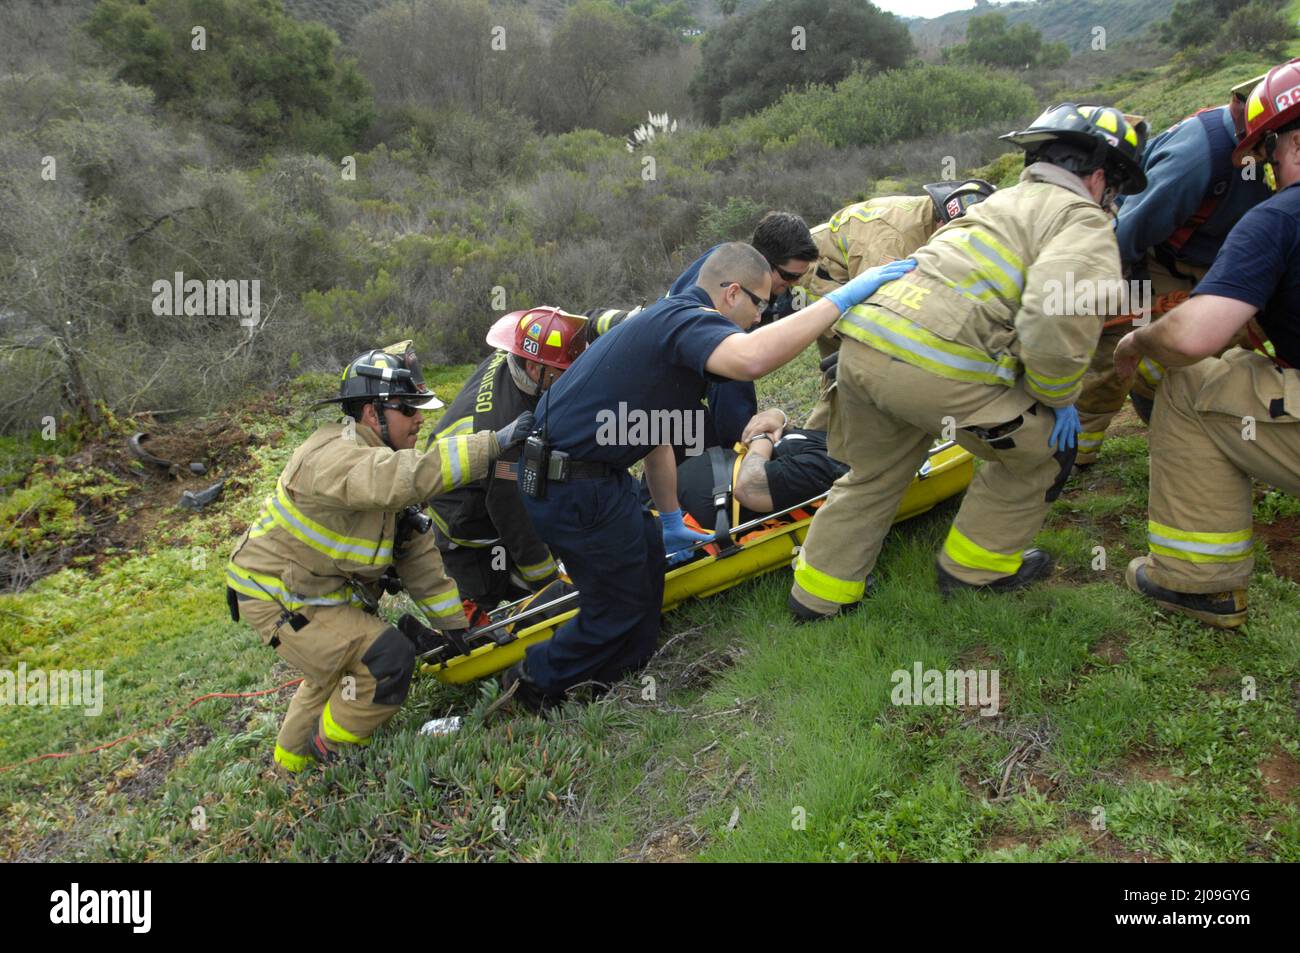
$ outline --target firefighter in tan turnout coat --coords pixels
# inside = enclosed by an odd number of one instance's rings
[[[367,351],[350,363],[343,373],[339,397],[321,403],[341,402],[348,418],[322,426],[295,451],[258,519],[239,540],[227,568],[228,599],[234,616],[246,620],[279,655],[304,676],[278,734],[273,760],[288,771],[300,771],[313,759],[330,760],[343,744],[366,744],[373,732],[395,713],[407,694],[418,655],[468,624],[455,583],[446,576],[432,534],[418,531],[423,520],[417,506],[431,497],[482,478],[503,447],[532,426],[528,413],[500,431],[455,436],[436,441],[424,452],[413,449],[424,409],[442,406],[424,385],[409,341],[387,349]],[[394,628],[375,612],[380,594],[404,587],[434,628],[428,628],[409,614]]]
[[[1137,193],[1146,184],[1140,166],[1146,124],[1110,108],[1062,104],[1043,113],[1028,129],[1004,136],[1026,150],[1026,167],[1017,186],[1001,190],[968,211],[913,254],[918,266],[842,316],[834,327],[843,340],[828,438],[831,455],[850,466],[816,516],[796,563],[790,607],[797,621],[825,618],[861,601],[869,588],[869,576],[901,498],[936,437],[947,435],[987,462],[977,472],[938,558],[939,587],[946,594],[960,588],[1019,589],[1050,572],[1050,556],[1028,548],[1072,464],[1079,419],[1073,405],[1101,330],[1103,315],[1070,313],[1051,297],[1064,286],[1121,280],[1119,256],[1107,209],[1117,193]]]

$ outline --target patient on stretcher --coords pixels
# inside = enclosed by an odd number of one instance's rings
[[[775,512],[786,510],[826,493],[834,481],[849,469],[828,455],[825,432],[793,428],[773,435],[776,439],[753,439],[746,454],[714,447],[709,453],[687,458],[678,466],[678,497],[688,520],[703,530],[715,530],[717,513],[713,495],[715,466],[731,487],[727,502],[729,524],[733,527]],[[517,605],[513,615],[533,606],[541,606],[575,590],[563,577]],[[528,628],[573,609],[572,604],[548,612],[531,614],[522,619],[518,629]],[[651,502],[643,480],[642,497],[647,507]],[[791,514],[793,518],[805,518],[807,513]]]
[[[752,440],[745,454],[716,447],[699,456],[686,458],[678,467],[678,497],[683,510],[701,530],[715,530],[717,514],[713,493],[715,473],[720,470],[731,491],[727,504],[728,523],[733,527],[773,513],[787,510],[829,491],[831,484],[849,469],[829,456],[825,431],[790,428],[775,435],[776,439],[760,438]],[[642,499],[648,501],[648,493],[643,484]]]

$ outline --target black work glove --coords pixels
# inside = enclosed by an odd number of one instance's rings
[[[422,656],[439,648],[450,646],[454,655],[466,655],[470,650],[463,637],[463,630],[450,630],[445,632],[429,628],[410,613],[403,615],[398,622],[398,628],[415,647],[417,656]]]
[[[441,633],[423,624],[414,616],[408,613],[401,616],[398,622],[398,628],[415,647],[417,654],[424,654],[444,644],[446,640]]]
[[[821,371],[828,382],[836,382],[838,369],[839,351],[837,350],[821,361],[820,366]]]
[[[501,454],[523,442],[535,428],[535,419],[532,411],[526,410],[513,421],[494,433],[500,450]]]

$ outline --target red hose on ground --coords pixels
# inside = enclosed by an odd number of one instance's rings
[[[156,728],[165,726],[183,712],[203,701],[214,698],[250,698],[274,693],[303,682],[303,678],[297,678],[270,689],[243,693],[214,692],[199,696],[161,721],[110,742],[80,751],[48,753],[37,756],[0,768],[0,773],[4,773],[19,767],[48,759],[58,759],[94,753],[108,749],[146,733]]]

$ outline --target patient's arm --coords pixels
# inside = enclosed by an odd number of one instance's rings
[[[774,450],[774,442],[766,436],[758,436],[750,441],[748,452],[743,456],[733,491],[733,495],[743,507],[758,513],[770,513],[774,507],[765,470],[766,464],[771,460]]]

